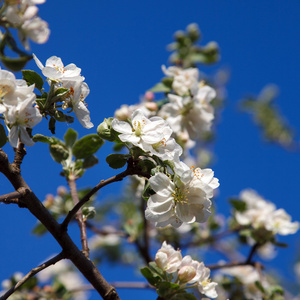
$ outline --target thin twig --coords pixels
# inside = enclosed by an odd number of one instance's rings
[[[95,233],[99,235],[105,236],[111,234],[113,234],[117,235],[121,237],[126,237],[130,236],[124,231],[118,230],[113,231],[100,229],[98,228],[93,224],[89,221],[85,221],[87,229],[88,228]]]
[[[16,204],[20,206],[21,207],[26,207],[25,203],[22,202],[20,198],[22,198],[28,191],[28,190],[24,188],[21,188],[17,190],[17,191],[6,194],[0,196],[0,202],[7,204]]]
[[[64,220],[61,224],[61,230],[63,231],[67,230],[68,225],[77,212],[85,203],[89,201],[92,196],[98,191],[105,186],[114,182],[122,181],[124,178],[130,175],[140,175],[149,178],[149,174],[146,174],[141,171],[139,166],[136,165],[136,161],[132,160],[134,159],[129,159],[127,169],[123,172],[116,175],[106,180],[102,180],[76,204],[73,208],[68,214]]]
[[[110,285],[114,286],[115,288],[134,289],[155,289],[155,287],[146,282],[129,282],[123,281],[125,282],[110,282]],[[72,293],[76,293],[77,292],[93,290],[94,289],[92,285],[86,284],[87,285],[83,285],[77,288],[72,289],[68,290]]]
[[[0,300],[4,300],[8,298],[11,295],[27,281],[31,278],[38,273],[51,265],[53,265],[59,261],[65,258],[65,256],[63,252],[61,252],[61,253],[52,258],[39,266],[33,269],[27,274],[10,289],[2,296],[1,295]]]
[[[81,208],[77,211],[76,215],[76,219],[80,229],[81,239],[82,248],[83,252],[88,259],[89,256],[89,251],[87,235],[86,229],[86,225],[83,219],[82,211]],[[70,188],[70,192],[73,200],[74,205],[76,205],[79,201],[76,184],[75,180],[77,179],[74,176],[70,175],[67,180]]]
[[[259,243],[255,243],[252,247],[247,259],[245,263],[250,264],[254,255],[256,251],[260,245]]]
[[[15,153],[14,162],[12,164],[13,167],[20,171],[20,167],[22,163],[23,159],[26,154],[26,150],[23,143],[19,142],[18,146],[19,147],[15,148]]]
[[[209,265],[205,266],[211,270],[215,270],[217,269],[228,268],[238,266],[252,265],[253,267],[255,264],[256,263],[239,262],[228,262],[230,263],[221,264],[217,264]]]

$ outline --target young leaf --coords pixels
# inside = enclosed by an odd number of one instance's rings
[[[74,130],[71,128],[69,128],[64,136],[64,139],[66,143],[67,148],[68,147],[72,147],[76,141],[77,139],[78,133]]]
[[[42,77],[37,73],[31,70],[22,70],[23,79],[30,85],[35,84],[35,87],[39,90],[41,91],[43,87],[44,81]]]
[[[73,154],[77,159],[83,159],[97,152],[100,147],[104,144],[104,141],[96,134],[90,134],[76,141],[72,148]]]
[[[158,83],[150,89],[148,90],[151,92],[170,92],[171,90],[171,88],[165,85],[165,84],[161,82],[159,83]]]
[[[51,144],[49,145],[50,153],[54,161],[61,163],[62,161],[67,159],[69,155],[69,153],[65,146],[61,144],[55,143],[57,144]]]
[[[175,292],[174,291],[174,290],[179,289],[179,284],[177,284],[170,282],[161,282],[157,284],[157,294],[161,297],[166,297]]]
[[[99,162],[98,158],[96,156],[92,155],[91,155],[87,157],[86,157],[83,162],[82,167],[85,169],[93,167],[93,166]]]
[[[131,155],[127,154],[109,154],[111,155],[107,156],[106,161],[109,165],[111,168],[116,169],[122,168],[126,163],[129,157],[131,157]]]
[[[37,134],[33,136],[32,140],[35,142],[49,143],[49,144],[53,142],[53,139],[50,137],[45,136],[41,134]]]
[[[161,279],[157,274],[153,274],[153,272],[149,269],[151,268],[145,267],[140,270],[142,274],[147,280],[150,284],[154,286],[159,282],[161,281]]]

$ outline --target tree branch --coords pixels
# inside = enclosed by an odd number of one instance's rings
[[[89,251],[87,235],[86,229],[86,225],[83,219],[82,211],[81,208],[77,211],[76,215],[76,219],[80,229],[81,239],[82,249],[87,258],[89,257]],[[79,201],[76,184],[75,180],[77,179],[72,175],[70,175],[67,179],[74,205],[75,205],[80,202]]]
[[[9,163],[6,153],[0,148],[0,172],[4,174],[16,190],[23,188],[27,189],[28,193],[23,196],[22,200],[26,205],[28,209],[47,229],[60,245],[62,248],[66,258],[70,259],[78,269],[94,287],[104,300],[118,300],[120,299],[114,287],[111,286],[105,279],[93,263],[81,252],[67,233],[66,231],[62,231],[60,225],[43,205],[41,202],[31,190],[20,174],[20,169]]]
[[[124,178],[130,175],[140,175],[149,178],[149,174],[146,174],[141,171],[139,166],[137,165],[137,161],[133,160],[134,159],[129,159],[128,162],[127,169],[123,172],[116,175],[106,180],[102,180],[76,204],[73,208],[69,213],[61,224],[61,229],[63,230],[67,230],[68,225],[77,212],[85,203],[89,201],[92,196],[98,191],[105,186],[114,182],[122,181]]]
[[[19,142],[18,146],[19,147],[15,148],[15,153],[14,162],[12,164],[13,167],[20,171],[20,167],[22,163],[23,159],[26,154],[26,150],[23,143]]]
[[[46,268],[52,265],[65,258],[65,256],[63,252],[61,252],[61,253],[54,257],[37,267],[33,269],[27,274],[10,289],[3,295],[0,298],[0,300],[4,300],[8,298],[11,295],[27,281],[35,275]]]
[[[25,203],[24,202],[23,203],[21,199],[28,191],[28,190],[24,188],[21,188],[17,191],[13,192],[0,196],[0,202],[7,204],[16,204],[20,207],[26,207]]]

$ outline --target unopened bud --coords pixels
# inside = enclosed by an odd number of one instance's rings
[[[115,136],[113,132],[113,130],[111,126],[111,123],[114,118],[111,117],[107,119],[105,118],[103,122],[98,126],[97,130],[97,134],[102,138],[109,141],[113,141],[115,140]]]
[[[191,266],[182,266],[178,272],[178,278],[179,278],[181,282],[185,283],[188,282],[193,279],[196,275],[196,269]]]
[[[144,96],[147,101],[152,101],[154,98],[155,97],[153,92],[147,91]]]

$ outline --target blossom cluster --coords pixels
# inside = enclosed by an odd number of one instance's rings
[[[25,49],[29,50],[29,44],[28,39],[40,44],[47,42],[50,32],[47,22],[41,19],[38,15],[38,7],[35,5],[45,3],[46,0],[5,0],[3,5],[1,9],[2,13],[0,16],[2,21],[6,22],[12,27],[18,29],[18,33],[20,40],[25,48]]]
[[[48,82],[53,85],[54,89],[64,88],[69,90],[68,94],[64,96],[62,108],[65,110],[69,108],[74,112],[79,121],[84,127],[89,129],[94,126],[90,118],[90,113],[85,102],[85,99],[88,95],[90,91],[88,85],[84,82],[85,78],[80,74],[82,70],[72,63],[66,66],[65,67],[60,57],[53,56],[46,60],[45,67],[41,62],[34,54],[33,56],[35,61],[37,65],[41,70],[44,76],[47,77]]]
[[[5,70],[0,70],[0,113],[3,114],[5,124],[9,132],[8,138],[12,147],[17,147],[19,142],[21,142],[28,146],[32,146],[34,144],[27,130],[32,128],[41,121],[42,117],[39,110],[36,105],[36,96],[34,92],[34,85],[28,86],[26,81],[16,79],[13,73]]]
[[[176,250],[170,245],[163,241],[162,247],[158,251],[155,256],[155,262],[158,267],[162,270],[168,274],[172,274],[171,278],[177,277],[176,282],[180,284],[180,288],[190,288],[192,287],[197,288],[200,293],[208,297],[213,298],[217,298],[217,293],[215,289],[218,284],[210,280],[210,272],[209,268],[206,268],[204,264],[192,259],[191,256],[187,255],[183,257],[182,256],[180,251]]]
[[[183,162],[179,158],[182,153],[182,149],[172,136],[173,131],[167,121],[157,116],[148,119],[140,109],[134,111],[131,117],[131,122],[120,121],[115,118],[111,123],[112,128],[119,133],[118,138],[124,143],[131,144],[143,150],[146,155],[158,157],[162,161],[171,161],[174,165],[173,174],[166,174],[162,172],[158,172],[149,179],[150,188],[156,193],[148,199],[145,215],[147,219],[155,223],[155,227],[164,227],[170,224],[175,227],[179,227],[184,223],[205,222],[211,213],[210,209],[211,205],[210,199],[213,197],[213,190],[219,186],[218,179],[214,178],[214,172],[210,169],[190,168]]]
[[[246,205],[246,209],[242,211],[235,211],[234,215],[237,222],[241,225],[251,225],[254,229],[258,229],[262,228],[270,232],[274,235],[276,234],[285,235],[293,234],[297,232],[299,228],[299,222],[291,222],[291,218],[284,209],[276,209],[276,206],[272,202],[267,201],[258,194],[254,190],[248,189],[241,192],[240,198]]]

